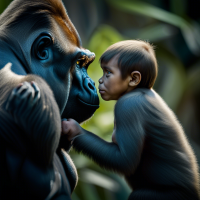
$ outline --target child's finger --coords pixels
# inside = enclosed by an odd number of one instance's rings
[[[70,132],[69,122],[67,121],[62,121],[62,133],[64,134],[68,134],[69,130]]]
[[[62,127],[68,127],[70,125],[69,121],[62,121]]]
[[[74,122],[75,120],[71,118],[68,118],[67,121],[70,122]]]
[[[62,128],[62,135],[68,135],[68,134],[70,131],[70,129],[66,128]]]
[[[69,121],[65,118],[63,118],[62,121]]]

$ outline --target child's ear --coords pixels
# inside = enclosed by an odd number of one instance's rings
[[[131,74],[131,80],[129,82],[129,86],[134,87],[138,85],[140,83],[141,79],[141,75],[139,71],[133,71]]]

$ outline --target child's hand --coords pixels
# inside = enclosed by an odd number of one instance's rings
[[[80,125],[76,121],[72,119],[67,119],[69,120],[63,120],[62,123],[62,133],[60,134],[65,135],[67,135],[69,141],[70,141],[75,137],[80,134],[81,134],[81,132],[82,130]]]

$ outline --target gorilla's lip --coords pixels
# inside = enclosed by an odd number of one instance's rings
[[[91,106],[94,107],[98,107],[99,109],[99,105],[95,104],[97,105],[93,104],[90,104],[85,102],[79,98],[77,99],[82,103],[91,107]]]

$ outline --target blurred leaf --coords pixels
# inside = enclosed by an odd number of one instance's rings
[[[184,16],[186,12],[187,6],[187,0],[170,0],[170,10],[175,14],[180,16]]]
[[[187,44],[187,45],[191,51],[194,55],[199,56],[200,54],[200,43],[199,39],[200,31],[200,27],[198,23],[194,22],[195,21],[191,22],[190,26],[188,26],[183,29],[182,28],[182,33],[185,40]]]
[[[0,3],[0,15],[2,13],[5,8],[4,5],[4,1],[1,0]]]
[[[94,200],[100,200],[102,199],[98,196],[100,196],[97,191],[95,186],[94,186],[90,184],[85,183],[81,185],[81,189],[82,191],[81,195],[81,199]]]
[[[189,24],[187,21],[180,17],[172,13],[166,11],[147,3],[140,1],[133,1],[127,0],[123,1],[117,0],[105,0],[109,3],[114,7],[116,7],[121,10],[123,10],[127,12],[140,14],[149,17],[151,17],[158,20],[168,23],[177,27],[181,28],[181,29],[186,27],[190,25]]]
[[[200,61],[197,63],[193,66],[192,66],[188,72],[188,76],[186,85],[185,90],[185,91],[200,92]]]
[[[118,191],[120,186],[119,186],[118,182],[117,182],[109,177],[92,170],[86,169],[82,170],[81,170],[79,174],[80,180],[91,184],[97,185],[101,187],[111,191],[114,192]]]
[[[0,14],[3,12],[10,3],[12,0],[0,0]]]
[[[78,154],[73,154],[73,150],[71,153],[70,151],[70,156],[74,157],[73,158],[73,162],[74,162],[77,169],[89,167],[89,166],[92,162],[90,159],[85,156]]]
[[[136,13],[147,17],[151,17],[153,18],[172,25],[176,27],[181,29],[182,32],[186,42],[192,53],[198,56],[200,52],[200,45],[198,40],[196,36],[196,31],[200,36],[200,28],[197,28],[197,25],[193,25],[184,19],[174,14],[161,9],[144,2],[140,1],[133,1],[127,0],[123,1],[117,0],[106,0],[110,5],[126,12],[131,13]]]
[[[80,199],[76,193],[77,192],[73,192],[72,195],[72,199],[75,200],[82,200],[82,198]]]
[[[159,41],[164,40],[167,38],[171,37],[177,33],[177,31],[170,26],[169,25],[157,23],[144,28],[140,30],[137,34],[137,38],[141,39],[142,40],[149,40],[147,41],[155,42]]]
[[[180,61],[175,56],[165,49],[160,48],[156,53],[158,60],[159,68],[158,77],[156,81],[156,85],[154,85],[158,88],[158,92],[166,102],[169,106],[171,108],[175,111],[179,103],[185,88],[186,84],[186,73],[184,67]]]

